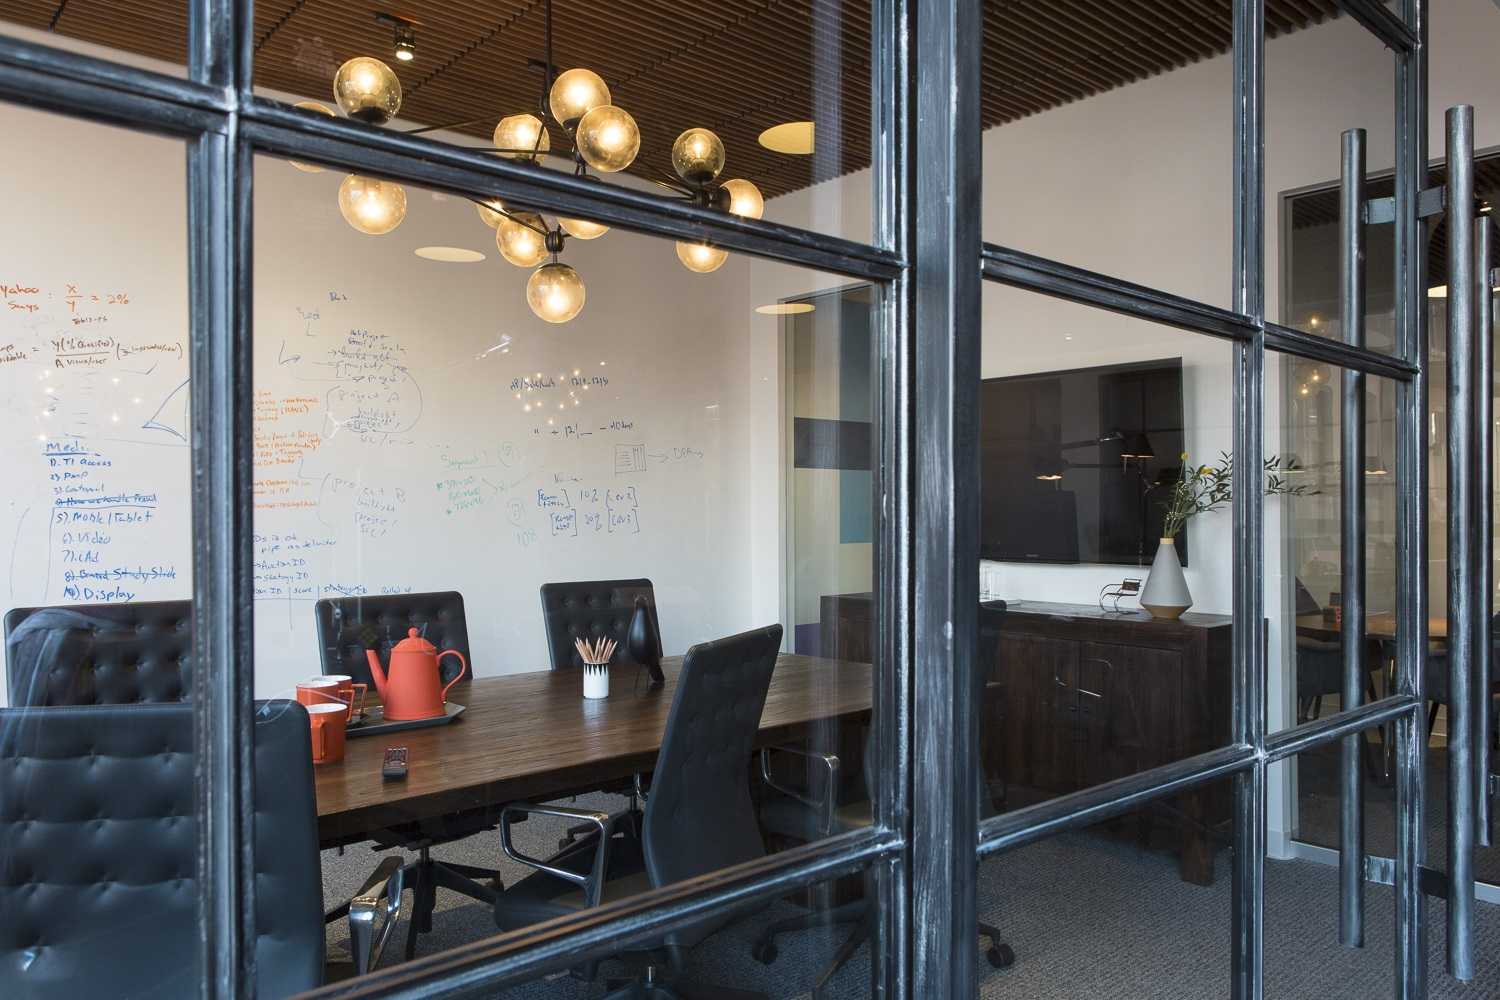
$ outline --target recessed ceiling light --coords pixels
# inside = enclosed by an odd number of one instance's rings
[[[486,260],[485,253],[464,248],[445,246],[425,246],[417,248],[414,252],[419,257],[434,261],[456,263],[472,263]]]
[[[780,153],[796,155],[811,155],[814,150],[814,136],[815,126],[813,121],[786,122],[767,129],[760,134],[758,141],[764,147]]]
[[[790,315],[810,313],[815,309],[814,304],[805,302],[779,302],[758,306],[754,309],[756,313],[764,315]]]

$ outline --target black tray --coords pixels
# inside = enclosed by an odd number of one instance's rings
[[[464,705],[452,702],[446,702],[444,715],[416,720],[387,721],[383,719],[383,709],[377,706],[364,712],[359,718],[348,726],[347,735],[351,738],[422,728],[445,725],[457,718],[465,709]]]

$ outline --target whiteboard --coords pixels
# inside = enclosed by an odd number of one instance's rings
[[[726,326],[726,287],[736,283],[733,260],[716,284],[676,267],[671,243],[617,232],[567,253],[589,282],[585,314],[561,328],[534,319],[523,305],[526,272],[504,264],[468,202],[412,190],[408,219],[395,233],[376,239],[354,232],[337,216],[337,174],[303,175],[279,160],[257,160],[254,330],[254,477],[256,696],[284,695],[298,679],[320,672],[313,606],[323,596],[459,590],[465,597],[474,671],[482,675],[541,669],[548,664],[538,590],[547,581],[645,576],[655,581],[667,652],[749,626],[746,513],[750,468],[744,325]],[[7,606],[159,600],[190,597],[190,436],[180,144],[122,155],[118,169],[139,187],[139,202],[116,222],[70,206],[65,192],[88,178],[60,176],[47,155],[5,164],[7,180],[46,207],[36,226],[69,233],[48,253],[6,236],[0,244],[0,318],[0,385],[11,426],[0,438],[0,457],[13,472],[0,481],[0,502],[9,515]],[[474,265],[438,264],[413,257],[412,248],[434,242],[487,250],[490,260]],[[110,235],[133,239],[138,251],[122,264]]]

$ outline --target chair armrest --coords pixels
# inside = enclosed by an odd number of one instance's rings
[[[826,836],[831,833],[837,802],[840,759],[835,754],[811,751],[792,745],[783,745],[764,748],[760,751],[760,768],[762,780],[771,788],[817,811],[819,817],[818,821],[822,834]],[[772,752],[785,753],[822,764],[827,770],[825,793],[821,798],[814,798],[809,793],[788,787],[776,781],[770,773],[770,756]]]
[[[502,851],[509,859],[584,888],[586,906],[593,907],[599,904],[608,867],[610,847],[614,827],[620,818],[628,814],[628,810],[612,814],[600,811],[560,806],[518,803],[507,805],[502,809],[500,826]],[[551,816],[588,822],[598,826],[599,838],[593,863],[587,875],[561,868],[542,860],[525,855],[516,849],[512,841],[511,826],[516,816],[525,817],[531,815]]]
[[[351,947],[356,973],[362,976],[376,966],[399,915],[404,887],[404,868],[401,856],[391,856],[385,858],[350,900],[348,917]],[[375,921],[383,913],[385,920],[377,936],[374,932]]]

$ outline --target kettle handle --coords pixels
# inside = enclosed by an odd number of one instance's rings
[[[443,657],[451,655],[459,658],[461,665],[460,673],[443,688],[440,696],[443,702],[446,703],[448,690],[461,680],[464,676],[467,670],[467,665],[466,660],[462,653],[452,649],[445,650],[436,655],[439,662]]]

